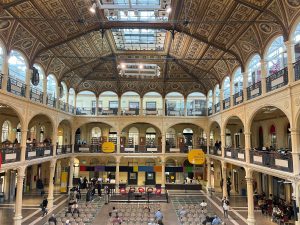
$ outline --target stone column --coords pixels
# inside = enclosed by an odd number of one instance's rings
[[[12,171],[8,170],[6,171],[5,172],[4,188],[4,198],[5,200],[9,200],[10,192],[10,178],[11,172]]]
[[[119,189],[120,179],[120,158],[117,158],[116,161],[116,172],[115,176],[116,174],[115,178],[116,188],[116,193]]]
[[[73,187],[73,183],[74,169],[74,157],[71,157],[70,160],[70,165],[69,176],[69,180],[68,193],[70,193],[70,191]]]
[[[187,116],[187,98],[188,97],[184,96],[184,116]]]
[[[292,150],[293,168],[293,172],[295,176],[298,176],[300,173],[300,167],[299,150],[299,130],[294,129],[290,129],[291,133]]]
[[[209,195],[211,195],[211,187],[212,189],[211,184],[211,160],[210,158],[206,158],[207,168],[207,183],[206,188]]]
[[[161,162],[162,169],[161,182],[162,188],[165,188],[166,179],[165,176],[165,161],[163,158]]]
[[[206,142],[207,146],[207,150],[206,154],[209,155],[210,153],[210,133],[208,132],[206,136],[208,138],[206,140],[207,144]]]
[[[99,96],[97,96],[96,99],[96,105],[95,114],[96,116],[100,113],[98,112],[99,110]]]
[[[121,132],[118,132],[117,137],[117,152],[119,155],[121,146],[120,140],[121,138]]]
[[[49,181],[48,198],[48,208],[50,211],[53,207],[54,197],[53,192],[54,194],[54,181],[53,179],[55,175],[56,159],[52,159],[50,162],[50,166],[49,170],[50,169]]]
[[[121,106],[121,96],[118,96],[118,114],[120,117],[122,109]]]
[[[223,111],[224,110],[223,106],[224,92],[223,88],[220,88],[220,111]]]
[[[24,128],[26,127],[23,128],[22,126],[21,135],[21,158],[20,156],[21,161],[25,161],[26,159],[26,150],[27,144],[26,146],[27,137],[27,133],[28,131],[24,129],[28,129],[26,128],[28,127]]]
[[[298,207],[300,203],[300,198],[299,187],[300,183],[298,182],[292,182],[292,189],[293,189],[292,193],[292,197],[293,201],[295,201],[296,206]],[[298,211],[297,215],[298,219],[299,220],[295,221],[295,225],[300,225],[300,214]]]
[[[26,71],[26,75],[25,82],[26,86],[25,97],[29,99],[30,99],[31,85],[30,86],[31,81],[30,81],[33,71],[31,69],[27,69]]]
[[[230,107],[233,107],[234,105],[234,101],[233,97],[234,93],[234,78],[232,75],[232,79],[230,81]]]
[[[69,92],[70,91],[66,90],[66,96],[65,109],[66,112],[69,112]]]
[[[165,154],[166,152],[166,137],[163,133],[161,140],[161,144],[162,154]]]
[[[266,61],[262,59],[261,62],[261,85],[262,95],[266,94],[266,78],[268,73],[267,72],[267,61]]]
[[[75,140],[76,130],[71,129],[71,133],[72,131],[71,136],[71,142],[72,148],[71,149],[71,153],[74,153],[74,151],[75,153],[74,148],[77,143],[75,143]]]
[[[162,99],[162,116],[165,116],[166,114],[166,100],[164,96]]]
[[[287,50],[287,58],[288,76],[288,80],[289,84],[295,81],[294,67],[295,57],[295,43],[292,41],[288,41],[284,43],[286,44],[285,45]]]
[[[222,171],[223,186],[222,191],[223,197],[228,197],[227,188],[227,181],[226,183],[227,177],[227,167],[226,163],[222,161],[221,163]]]
[[[56,103],[54,107],[57,109],[61,108],[60,107],[59,105],[61,104],[59,104],[60,96],[59,98],[60,94],[60,90],[58,82],[56,86],[56,90],[55,103]]]
[[[54,127],[53,130],[52,140],[53,152],[53,156],[56,156],[57,142],[58,138],[57,140],[58,133],[58,129],[54,123],[53,126]]]
[[[2,90],[4,90],[6,93],[7,91],[7,86],[9,75],[8,73],[9,69],[8,60],[8,56],[7,56],[5,57],[4,58],[2,68],[3,77],[2,78],[2,88],[1,86]]]
[[[24,166],[19,168],[18,167],[17,184],[16,196],[15,209],[15,215],[13,219],[14,219],[14,225],[21,225],[22,223],[22,207],[23,183],[23,179],[24,181],[26,167]]]
[[[242,73],[243,77],[243,102],[247,101],[247,95],[248,79],[248,73],[250,72],[246,71],[245,71]]]
[[[47,77],[45,76],[43,80],[43,104],[47,105]]]
[[[225,144],[226,140],[226,134],[225,133],[221,133],[221,146],[222,156],[224,159],[225,155],[225,146],[226,142]]]
[[[251,134],[250,132],[246,132],[244,133],[245,139],[245,161],[248,163],[250,163],[250,158],[251,142]]]
[[[76,114],[77,108],[77,93],[75,93],[74,96],[74,114]]]
[[[213,90],[212,93],[212,114],[216,113],[215,112],[215,90]]]
[[[143,116],[144,112],[143,114],[143,97],[140,97],[140,102],[139,115],[142,116]]]
[[[253,188],[253,171],[251,169],[247,168],[245,169],[246,173],[246,177],[245,177],[247,185],[247,197],[248,209],[248,213],[247,224],[250,225],[255,225],[254,208]]]

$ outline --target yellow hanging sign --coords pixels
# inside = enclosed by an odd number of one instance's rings
[[[113,153],[115,151],[115,147],[114,143],[110,142],[104,142],[102,145],[102,152],[105,153]]]
[[[188,160],[191,164],[196,165],[203,165],[205,162],[205,154],[202,149],[192,149],[188,154]]]

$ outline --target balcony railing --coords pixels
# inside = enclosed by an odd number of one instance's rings
[[[75,110],[74,106],[70,105],[68,107],[69,113],[74,114],[75,114]]]
[[[139,108],[122,108],[121,113],[121,115],[131,116],[135,115],[139,115]]]
[[[30,98],[31,100],[39,103],[43,103],[43,92],[37,88],[33,87],[31,87],[30,92]]]
[[[225,157],[228,158],[236,159],[241,161],[245,161],[245,150],[243,149],[237,148],[239,149],[231,148],[226,148],[225,151]]]
[[[148,116],[159,116],[163,115],[163,110],[161,109],[157,109],[151,108],[153,109],[147,108],[149,109],[145,108],[147,109],[143,109],[143,115]]]
[[[53,146],[49,145],[34,146],[30,144],[28,144],[26,148],[26,160],[28,160],[40,158],[46,157],[53,156]]]
[[[215,110],[215,114],[216,113],[220,112],[220,102],[216,103],[214,106]]]
[[[56,149],[56,154],[59,155],[67,154],[72,153],[72,145],[58,145]]]
[[[266,78],[266,91],[269,92],[284,86],[288,84],[288,69],[286,66],[285,68],[272,74]]]
[[[21,151],[21,147],[18,145],[14,145],[16,146],[2,146],[0,150],[0,151],[2,155],[2,164],[12,163],[14,162],[18,162],[20,161]]]
[[[51,107],[54,107],[55,109],[56,105],[56,98],[53,96],[48,94],[47,97],[47,105]]]
[[[78,145],[78,144],[74,146],[74,152],[79,153],[103,153],[102,148],[102,146],[100,145],[94,145],[84,144]],[[116,151],[117,146],[115,144],[115,151],[113,152],[117,152]]]
[[[184,116],[184,109],[182,108],[178,109],[167,109],[166,112],[166,116]]]
[[[300,80],[300,60],[298,60],[298,61],[294,63],[294,68],[295,78],[296,82],[298,80]]]
[[[214,146],[210,146],[209,148],[209,152],[211,155],[222,156],[222,152],[221,148],[217,148]]]
[[[67,106],[68,105],[64,102],[60,100],[59,101],[59,109],[66,112]]]
[[[230,97],[229,97],[223,100],[223,108],[224,110],[230,108]]]
[[[195,108],[197,109],[188,109],[187,112],[187,116],[205,116],[207,115],[206,111],[207,113],[207,109],[205,108],[197,108],[199,109]]]
[[[94,107],[77,107],[76,110],[76,115],[95,115],[96,112],[96,108]]]
[[[204,152],[205,154],[207,151],[207,146],[202,145],[200,146],[184,146],[178,147],[174,146],[166,145],[166,151],[164,152],[169,153],[188,153],[190,150],[195,149],[202,149]]]
[[[98,115],[118,115],[118,108],[99,108],[98,111]]]
[[[155,146],[137,145],[121,145],[120,148],[120,152],[123,153],[161,153],[162,151],[161,146]]]
[[[270,151],[265,151],[251,150],[250,153],[250,157],[251,163],[262,166],[270,168],[284,171],[289,172],[293,172],[293,163],[292,156],[291,152],[286,150],[278,151],[274,151],[268,152]]]
[[[209,107],[208,110],[208,116],[212,115],[213,113],[212,107]]]
[[[261,81],[260,81],[256,83],[255,83],[248,87],[247,88],[247,99],[249,100],[261,95],[262,91],[261,85]]]
[[[244,98],[243,100],[243,90],[240,90],[240,91],[234,94],[233,97],[234,105],[237,105],[243,102]]]
[[[16,78],[9,77],[8,80],[7,87],[7,91],[12,93],[18,96],[25,97],[26,90],[26,86],[25,82]]]

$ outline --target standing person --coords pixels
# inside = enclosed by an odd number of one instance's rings
[[[86,195],[86,205],[91,201],[92,193],[91,195],[91,191],[92,190],[88,189]]]
[[[100,180],[98,180],[97,184],[98,196],[100,196],[101,198],[102,194],[102,184]]]
[[[87,185],[88,181],[86,177],[84,177],[83,182],[83,189],[86,189],[87,187]]]
[[[162,223],[163,225],[162,219],[163,221],[163,215],[161,211],[160,210],[159,208],[158,210],[155,214],[155,219],[157,223],[161,225]]]
[[[227,218],[228,218],[228,216],[229,204],[227,200],[226,199],[223,203],[223,207],[224,217]]]
[[[207,202],[206,204],[205,200],[202,200],[202,202],[200,204],[202,212],[203,214],[206,210],[207,208]]]
[[[106,186],[105,185],[104,190],[105,204],[108,204],[109,202],[109,188],[110,187]]]
[[[47,209],[48,201],[46,197],[44,197],[42,204],[41,202],[42,212],[42,217],[43,217],[48,213]]]
[[[229,176],[227,179],[226,186],[227,184],[227,193],[228,197],[230,197],[231,185],[231,180]]]
[[[48,220],[49,225],[54,225],[52,224],[57,225],[57,221],[54,214],[52,214],[52,215]]]

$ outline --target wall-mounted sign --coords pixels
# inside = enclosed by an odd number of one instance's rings
[[[115,147],[114,143],[110,142],[104,142],[102,145],[102,152],[107,153],[113,153],[115,151]]]
[[[205,154],[202,149],[192,149],[188,154],[188,160],[191,164],[196,165],[203,165],[205,162]]]

